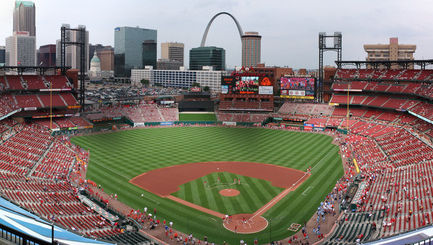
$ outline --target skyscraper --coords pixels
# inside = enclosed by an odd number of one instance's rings
[[[202,70],[204,66],[212,66],[214,71],[225,70],[225,51],[223,48],[211,46],[204,47],[192,48],[190,51],[190,67],[189,65],[190,70]]]
[[[105,47],[103,50],[99,51],[97,51],[97,54],[100,60],[101,64],[101,70],[104,71],[114,71],[114,48],[110,47]]]
[[[147,40],[142,44],[143,49],[142,51],[143,67],[147,66],[151,66],[156,69],[157,65],[157,44],[155,41],[151,40]]]
[[[29,1],[15,1],[15,6],[13,12],[13,32],[24,31],[28,31],[30,36],[36,36],[35,13],[35,5],[33,2]]]
[[[241,39],[242,39],[242,66],[247,67],[257,67],[257,64],[261,62],[261,36],[257,34],[259,33],[257,32],[245,32]]]
[[[55,66],[56,64],[56,45],[54,44],[50,44],[46,45],[40,46],[38,56],[38,62],[37,62],[39,66]]]
[[[18,66],[16,65],[25,66],[36,66],[36,37],[29,35],[29,32],[25,31],[14,32],[14,35],[6,38],[6,66]]]
[[[4,66],[5,64],[5,46],[0,46],[0,66]]]
[[[116,77],[129,77],[131,74],[131,69],[139,69],[143,68],[143,43],[148,40],[151,40],[157,43],[157,31],[155,30],[136,27],[116,27],[114,34],[114,64],[115,68],[114,71]]]
[[[181,66],[185,65],[184,64],[184,44],[182,43],[175,43],[169,42],[167,43],[161,43],[161,60],[176,61],[181,62]]]

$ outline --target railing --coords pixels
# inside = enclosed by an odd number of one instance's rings
[[[56,241],[48,242],[28,235],[24,233],[18,231],[12,228],[6,226],[0,223],[0,227],[1,237],[2,238],[13,243],[23,245],[43,245],[58,244]]]
[[[19,231],[4,225],[0,223],[1,238],[5,239],[19,245],[48,245],[50,244],[55,245],[59,244],[54,239],[54,225],[49,223],[34,219],[34,218],[22,213],[16,211],[2,205],[0,205],[0,207],[9,211],[25,217],[33,219],[37,222],[46,225],[51,226],[52,232],[51,242],[48,242],[44,240],[34,237],[31,236]]]

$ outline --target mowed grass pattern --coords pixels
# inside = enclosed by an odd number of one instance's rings
[[[241,238],[248,243],[252,243],[254,238],[258,238],[260,243],[269,242],[270,234],[273,239],[282,239],[293,234],[287,230],[291,223],[297,223],[301,224],[313,216],[319,204],[335,185],[336,181],[344,174],[337,146],[331,144],[332,138],[325,135],[300,132],[289,132],[269,129],[255,128],[193,127],[177,127],[175,128],[159,128],[139,129],[71,138],[72,142],[90,150],[90,162],[88,168],[87,178],[93,180],[104,187],[105,193],[118,193],[118,199],[135,209],[142,209],[146,206],[151,210],[158,208],[159,218],[174,222],[174,228],[187,233],[191,233],[200,238],[207,234],[210,242],[221,243],[225,241],[232,244],[237,244]],[[272,225],[272,233],[269,227],[260,233],[252,234],[235,234],[223,228],[221,220],[217,220],[212,216],[145,191],[127,182],[132,178],[144,172],[173,165],[208,161],[235,161],[269,163],[305,171],[309,166],[313,167],[312,176],[295,191],[289,194],[263,215]]]
[[[253,213],[263,206],[273,198],[279,194],[285,188],[279,188],[274,186],[268,181],[226,172],[222,172],[220,173],[213,173],[192,181],[180,186],[180,190],[178,192],[172,193],[172,195],[195,204],[218,212],[222,214],[227,214],[231,215],[238,214]],[[240,191],[239,195],[232,197],[223,196],[218,193],[224,189],[234,189]],[[206,180],[206,186],[203,184]],[[218,178],[220,178],[220,182],[218,182]],[[236,184],[234,181],[236,178]]]
[[[217,121],[216,115],[213,112],[212,114],[208,113],[180,113],[179,116],[179,121]]]

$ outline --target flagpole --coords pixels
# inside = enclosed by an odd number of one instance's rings
[[[52,133],[52,83],[50,80],[50,130]]]
[[[350,84],[348,84],[347,95],[347,107],[346,122],[346,130],[347,130],[346,134],[350,133],[349,132],[349,105],[350,101],[349,94],[350,88]]]

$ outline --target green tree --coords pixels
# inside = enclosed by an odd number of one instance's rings
[[[203,89],[203,91],[207,92],[208,91],[210,90],[209,86],[205,86]]]
[[[200,87],[200,84],[197,82],[193,82],[192,87]]]
[[[140,81],[142,85],[144,85],[146,88],[150,83],[151,82],[147,79],[141,79]]]

